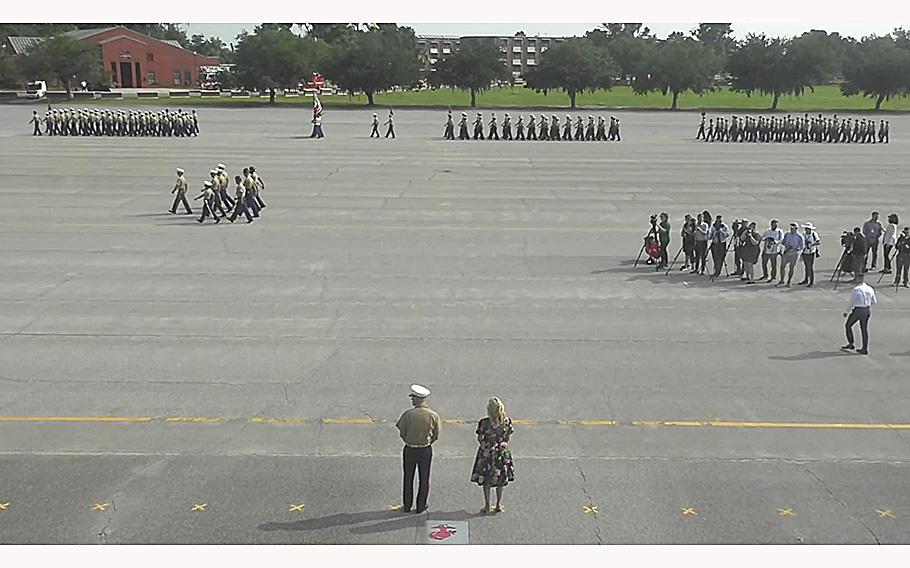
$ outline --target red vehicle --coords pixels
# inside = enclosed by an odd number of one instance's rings
[[[300,82],[298,85],[298,91],[321,91],[326,85],[325,77],[318,73],[313,73],[312,78],[306,82]]]

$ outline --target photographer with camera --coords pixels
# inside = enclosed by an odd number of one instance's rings
[[[770,228],[765,231],[762,235],[762,240],[764,244],[762,255],[762,276],[761,281],[773,282],[777,276],[778,261],[781,245],[784,235],[783,231],[779,228],[777,219],[772,219],[770,223]],[[768,274],[768,266],[770,262],[771,270],[770,277]]]
[[[733,223],[731,227],[731,235],[732,239],[730,245],[734,253],[734,270],[731,276],[742,276],[743,272],[742,260],[740,255],[741,251],[741,236],[747,225],[748,222],[745,218],[741,221],[737,219]]]
[[[667,268],[669,263],[668,256],[668,252],[670,241],[670,234],[671,226],[668,220],[668,214],[663,211],[660,215],[660,222],[658,226],[658,241],[660,245],[660,261],[657,268],[658,270]]]
[[[910,227],[904,227],[902,233],[898,239],[895,246],[896,250],[896,271],[894,285],[896,286],[903,280],[902,287],[908,287],[908,272],[910,272]]]
[[[790,231],[784,235],[782,242],[783,248],[781,270],[781,278],[776,286],[783,286],[790,287],[795,267],[801,252],[805,247],[805,242],[804,238],[798,231],[798,226],[796,222],[790,222]],[[787,269],[789,267],[786,284],[784,284],[784,274]]]
[[[721,270],[724,265],[727,249],[727,241],[730,236],[730,229],[723,221],[721,215],[717,215],[714,223],[709,230],[708,236],[714,265],[714,271],[712,275],[712,279],[717,278],[720,274]]]
[[[852,244],[850,252],[855,281],[860,281],[862,276],[865,272],[865,262],[869,247],[869,243],[859,227],[854,227],[852,237]]]
[[[649,219],[650,227],[647,234],[644,238],[645,243],[644,248],[648,256],[646,264],[653,265],[659,254],[658,227],[658,217],[656,214],[652,214]]]
[[[888,224],[885,230],[882,241],[883,245],[884,268],[880,273],[887,274],[892,274],[892,257],[891,253],[895,246],[898,233],[898,226],[899,220],[897,214],[893,213],[887,217]]]
[[[755,265],[759,260],[761,238],[756,230],[756,224],[752,222],[745,227],[740,236],[741,248],[740,256],[743,264],[744,275],[744,279],[747,284],[755,284],[754,273]]]
[[[814,262],[816,258],[820,256],[818,249],[821,240],[815,230],[816,229],[810,221],[802,226],[805,230],[804,236],[805,246],[802,252],[802,260],[804,264],[804,279],[798,285],[805,285],[810,289],[814,284],[815,275],[814,272]]]
[[[706,217],[702,214],[698,214],[694,228],[695,260],[695,264],[691,274],[704,274],[706,269],[706,262],[710,228],[709,224],[710,218]]]

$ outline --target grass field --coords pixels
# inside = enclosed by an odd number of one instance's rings
[[[800,97],[781,97],[778,110],[787,111],[820,111],[835,110],[872,111],[875,100],[859,96],[844,97],[837,86],[820,86]],[[478,107],[541,108],[568,108],[570,99],[562,92],[539,93],[520,87],[493,88],[477,96]],[[595,109],[623,108],[632,109],[668,109],[672,98],[660,94],[636,95],[628,86],[620,86],[611,90],[577,95],[577,103],[580,108]],[[448,107],[462,108],[471,105],[468,91],[442,89],[432,90],[377,93],[374,99],[378,107]],[[771,96],[749,96],[723,88],[717,91],[700,96],[688,92],[679,96],[679,107],[683,110],[713,109],[718,110],[768,110],[771,104]],[[137,104],[199,106],[268,106],[268,97],[257,98],[176,98],[105,100],[90,101],[102,105],[116,104],[131,105]],[[366,106],[366,97],[362,95],[321,96],[324,107]],[[910,111],[910,98],[899,98],[884,102],[881,110]],[[312,96],[301,96],[293,98],[277,97],[276,106],[312,105]]]

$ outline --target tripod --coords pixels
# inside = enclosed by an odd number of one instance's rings
[[[843,274],[842,266],[844,258],[847,256],[848,252],[845,248],[840,258],[830,279],[830,281],[835,281],[833,290],[837,291],[836,290],[839,283],[840,276]]]
[[[668,275],[683,249],[682,245],[680,248],[669,265],[666,272],[665,271],[665,275]]]
[[[648,237],[654,236],[654,238],[657,238],[656,231],[655,227],[653,225],[649,231],[643,239],[643,243],[635,262],[633,265],[633,268],[636,268],[640,260],[642,253],[644,252],[647,245],[647,241]]]
[[[723,262],[724,276],[729,278],[729,274],[728,267],[726,261],[726,257],[729,252],[732,241],[732,237],[725,247]],[[715,272],[711,275],[710,281],[714,281],[719,273],[715,265],[714,267]],[[722,244],[718,242],[713,244]],[[714,261],[716,265],[716,260],[714,260]]]

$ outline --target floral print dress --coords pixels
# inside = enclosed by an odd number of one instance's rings
[[[488,417],[480,420],[476,432],[480,443],[475,460],[471,480],[481,486],[488,485],[492,487],[506,486],[509,482],[514,481],[514,468],[511,454],[508,443],[513,430],[510,418],[506,417],[495,429]]]

